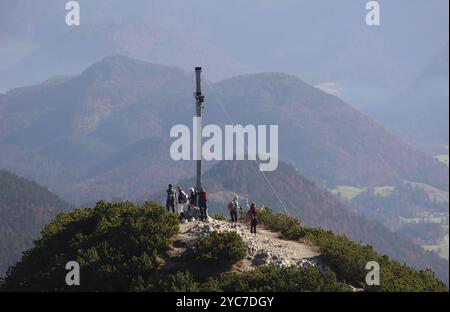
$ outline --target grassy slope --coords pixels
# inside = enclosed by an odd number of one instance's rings
[[[432,186],[427,184],[409,181],[405,181],[405,183],[409,184],[414,187],[416,187],[422,189],[427,193],[430,198],[430,200],[439,202],[444,203],[449,203],[449,192],[444,191]]]
[[[449,234],[446,234],[439,245],[423,245],[424,249],[431,251],[437,252],[443,259],[445,259],[449,260]]]
[[[338,195],[346,199],[351,200],[361,193],[366,191],[369,189],[366,187],[360,187],[344,185],[340,185],[335,188],[330,190],[334,195]],[[386,196],[390,195],[393,191],[394,190],[394,186],[374,186],[376,187],[372,187],[372,188],[377,195],[382,196]]]
[[[440,155],[436,155],[435,158],[441,162],[447,165],[448,167],[449,165],[449,155],[447,154],[438,154]]]

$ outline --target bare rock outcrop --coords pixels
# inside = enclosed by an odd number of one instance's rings
[[[208,222],[195,220],[191,221],[185,220],[180,224],[180,230],[179,239],[188,244],[197,237],[207,235],[214,231],[222,232],[231,231],[236,232],[240,235],[247,247],[247,256],[239,270],[248,270],[260,265],[273,264],[280,267],[285,266],[296,266],[305,267],[314,266],[319,264],[318,259],[319,254],[313,247],[299,242],[280,239],[278,234],[259,227],[256,235],[251,233],[248,225],[244,223],[239,223],[234,227],[227,221],[221,221],[209,218]]]

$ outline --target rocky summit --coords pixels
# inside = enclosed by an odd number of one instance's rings
[[[306,267],[320,265],[319,260],[319,253],[315,248],[299,242],[284,240],[278,237],[279,234],[260,227],[258,229],[257,234],[251,234],[249,225],[240,222],[234,227],[227,221],[222,221],[209,218],[208,222],[193,220],[183,220],[180,226],[180,232],[178,239],[187,245],[199,236],[205,236],[215,231],[221,232],[232,231],[236,232],[241,236],[247,247],[247,255],[242,264],[235,269],[242,271],[249,270],[257,266],[269,264],[273,264],[279,267],[288,266],[295,266]]]

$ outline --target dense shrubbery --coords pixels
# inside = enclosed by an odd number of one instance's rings
[[[299,219],[297,218],[281,214],[282,213],[273,214],[271,210],[266,208],[260,213],[258,217],[260,221],[274,231],[280,232],[284,238],[292,240],[297,240],[305,236],[306,234],[303,228]]]
[[[200,237],[193,241],[186,251],[186,255],[192,262],[202,264],[207,264],[224,265],[239,261],[246,256],[246,246],[239,234],[232,232],[213,232],[209,235],[204,237]]]
[[[273,265],[259,266],[254,270],[241,273],[237,272],[227,272],[215,277],[211,277],[205,282],[199,282],[191,272],[178,272],[169,276],[161,276],[160,280],[156,280],[150,285],[145,290],[158,291],[184,291],[195,292],[199,291],[214,292],[220,292],[225,291],[234,292],[238,291],[247,292],[327,292],[335,292],[352,291],[347,285],[337,282],[335,273],[328,269],[320,270],[314,267],[308,269],[297,267],[286,267],[280,268]]]
[[[215,214],[211,216],[214,219],[220,221],[225,221],[226,219],[226,217],[222,214]]]
[[[266,226],[272,230],[281,232],[285,238],[296,240],[300,239],[311,242],[320,248],[321,253],[326,263],[337,275],[341,279],[357,286],[362,287],[369,291],[449,291],[444,283],[437,279],[430,270],[418,271],[390,259],[386,255],[382,256],[375,252],[371,246],[365,246],[354,243],[345,236],[335,235],[333,232],[320,229],[301,227],[300,221],[294,222],[294,218],[279,214],[273,215],[270,209],[265,209],[260,215],[260,219]],[[370,261],[377,261],[380,266],[380,286],[370,286],[365,285],[365,277],[367,273],[365,269],[366,263]]]
[[[373,246],[375,250],[416,268],[431,267],[442,280],[448,282],[449,270],[448,261],[439,258],[437,254],[425,251],[421,246],[414,244],[411,240],[391,231],[385,226],[390,224],[375,222],[365,210],[363,214],[350,210],[329,192],[321,188],[302,176],[291,166],[281,161],[276,171],[268,173],[267,178],[276,182],[272,190],[260,173],[257,164],[253,161],[226,161],[218,164],[206,173],[204,177],[204,182],[210,193],[220,193],[225,192],[229,194],[235,192],[249,198],[257,199],[257,202],[280,212],[284,210],[281,204],[273,194],[274,190],[283,201],[284,205],[289,208],[293,216],[300,217],[302,221],[315,227],[330,229],[339,234],[345,233],[349,238],[356,242],[362,241]],[[223,200],[219,198],[215,202],[213,196],[209,203],[210,212],[223,212],[228,219],[228,212]],[[380,212],[378,208],[384,211],[391,210],[382,205],[368,210]],[[184,184],[189,185],[196,181],[185,181]],[[246,202],[241,200],[241,205]]]
[[[74,289],[78,290],[89,291],[95,290],[114,291],[143,290],[155,271],[160,266],[160,256],[170,245],[170,238],[178,232],[178,219],[159,206],[149,203],[139,206],[129,202],[114,203],[99,202],[94,209],[78,209],[71,213],[60,213],[42,232],[42,238],[36,242],[34,248],[24,253],[22,260],[9,270],[2,290],[69,290],[65,283],[65,266],[68,261],[76,260],[80,265],[81,277],[81,285]]]
[[[171,275],[163,275],[152,285],[148,285],[146,290],[149,291],[177,292],[196,292],[201,290],[201,285],[195,278],[193,274],[188,271],[183,272],[181,271]]]
[[[327,291],[350,291],[349,287],[336,281],[336,277],[334,273],[327,269],[321,271],[317,268],[313,267],[306,269],[298,267],[287,267],[279,268],[272,265],[258,267],[253,271],[241,273],[232,272],[223,274],[217,278],[211,279],[202,286],[203,291],[237,291],[284,292],[289,292],[312,291],[318,292]]]
[[[370,291],[447,291],[445,285],[433,276],[431,272],[419,272],[379,255],[369,246],[358,245],[343,236],[336,236],[332,232],[302,227],[298,220],[279,214],[273,216],[269,209],[260,213],[260,220],[272,229],[280,231],[286,238],[307,240],[320,247],[327,268],[301,268],[297,267],[279,268],[272,266],[263,266],[248,272],[229,272],[230,265],[245,257],[246,247],[240,236],[235,232],[213,233],[207,236],[196,239],[170,270],[164,264],[167,256],[165,252],[171,245],[171,239],[178,231],[178,218],[167,213],[162,207],[149,203],[138,205],[129,202],[115,203],[98,202],[95,208],[78,209],[71,213],[60,213],[42,232],[42,239],[35,242],[35,247],[24,253],[23,259],[8,271],[6,279],[0,289],[6,291],[42,290],[113,291],[347,291],[346,282],[362,286],[365,278],[365,264],[369,261],[378,261],[381,268],[381,286],[365,288]],[[81,269],[81,285],[74,288],[65,285],[66,263],[73,260],[78,261]]]

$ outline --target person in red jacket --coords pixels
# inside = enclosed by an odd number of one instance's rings
[[[200,220],[207,221],[208,217],[207,212],[207,205],[208,195],[205,189],[204,188],[200,188],[199,193],[198,191],[199,200],[200,218]]]

